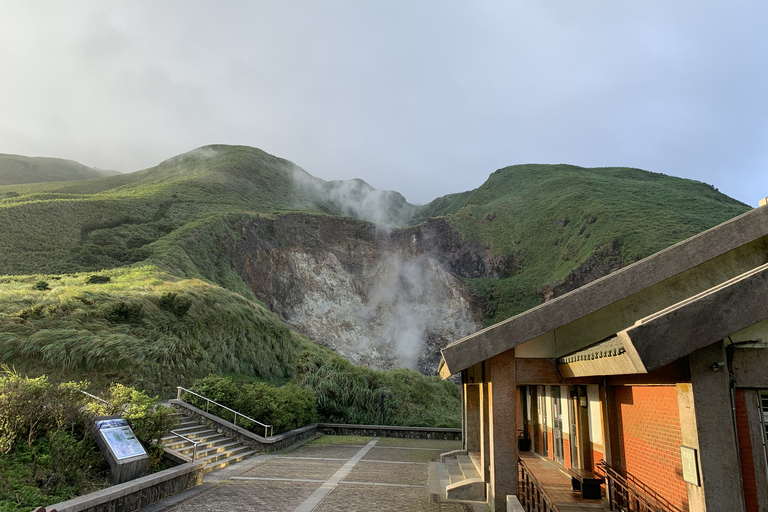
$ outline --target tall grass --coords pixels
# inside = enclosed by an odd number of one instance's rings
[[[280,319],[256,302],[236,293],[198,279],[181,279],[150,267],[112,269],[101,274],[111,277],[105,284],[86,284],[89,274],[44,276],[51,289],[44,291],[34,289],[34,284],[41,276],[0,277],[0,360],[37,373],[49,372],[55,375],[97,375],[106,381],[116,380],[131,383],[143,383],[143,387],[154,393],[167,392],[176,385],[183,385],[212,372],[254,375],[269,381],[284,382],[293,377],[298,353],[310,343],[290,330]],[[175,301],[188,304],[186,312],[181,317],[168,302],[168,294],[174,294]]]

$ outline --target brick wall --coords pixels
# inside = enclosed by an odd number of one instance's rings
[[[618,420],[619,439],[625,470],[633,476],[685,511],[688,510],[686,485],[683,479],[680,447],[682,443],[676,386],[633,386],[631,387],[616,387],[615,392]]]
[[[737,429],[742,472],[743,486],[746,508],[748,510],[758,510],[759,506],[753,454],[752,447],[745,395],[745,391],[741,389],[737,389],[735,395],[735,399],[737,422]]]

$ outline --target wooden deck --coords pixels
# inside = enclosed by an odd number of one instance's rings
[[[585,512],[608,511],[609,507],[605,500],[589,499],[582,499],[580,491],[572,491],[571,486],[571,478],[563,467],[545,458],[531,452],[519,452],[519,456],[525,465],[538,482],[552,502],[554,508],[561,512]],[[522,483],[519,491],[522,493]]]

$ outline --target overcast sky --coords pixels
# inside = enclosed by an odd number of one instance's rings
[[[68,1],[0,0],[0,152],[74,159],[86,165],[128,172],[150,167],[167,158],[211,143],[246,144],[288,159],[324,180],[361,177],[377,188],[398,190],[412,203],[425,203],[441,195],[477,188],[495,169],[519,163],[568,163],[587,167],[628,166],[703,181],[752,206],[768,194],[768,2],[749,0],[653,0],[634,2],[619,0],[485,0],[125,1]]]

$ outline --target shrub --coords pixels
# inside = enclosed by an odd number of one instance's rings
[[[134,323],[139,321],[143,315],[143,308],[140,303],[118,302],[120,303],[111,304],[107,309],[105,316],[109,321],[117,323]]]
[[[36,440],[39,430],[45,427],[50,418],[43,412],[50,401],[50,385],[46,377],[30,378],[23,377],[8,366],[4,366],[0,378],[0,453],[8,453],[17,439],[23,436],[29,446]]]
[[[99,284],[108,283],[111,281],[111,277],[109,276],[93,274],[88,276],[85,280],[85,284]]]
[[[42,291],[50,289],[49,287],[49,283],[47,281],[39,280],[39,281],[34,282],[33,289]]]
[[[316,422],[317,416],[314,393],[291,384],[280,387],[261,382],[238,384],[228,377],[209,375],[195,384],[191,390],[264,424],[272,425],[275,434]],[[205,401],[193,395],[186,395],[184,399],[201,408],[206,409]],[[264,434],[263,427],[246,421],[244,427],[260,435]],[[216,411],[211,409],[210,412],[217,413],[231,422],[232,412],[222,410]]]
[[[177,293],[173,292],[169,292],[164,294],[157,300],[160,307],[174,314],[179,318],[184,317],[192,306],[192,302],[190,299],[183,297],[179,297]]]
[[[55,384],[50,383],[46,376],[31,378],[22,376],[12,368],[5,366],[0,370],[0,510],[14,510],[57,502],[105,486],[107,467],[85,425],[83,407],[86,397],[77,390],[86,387],[88,382]]]

